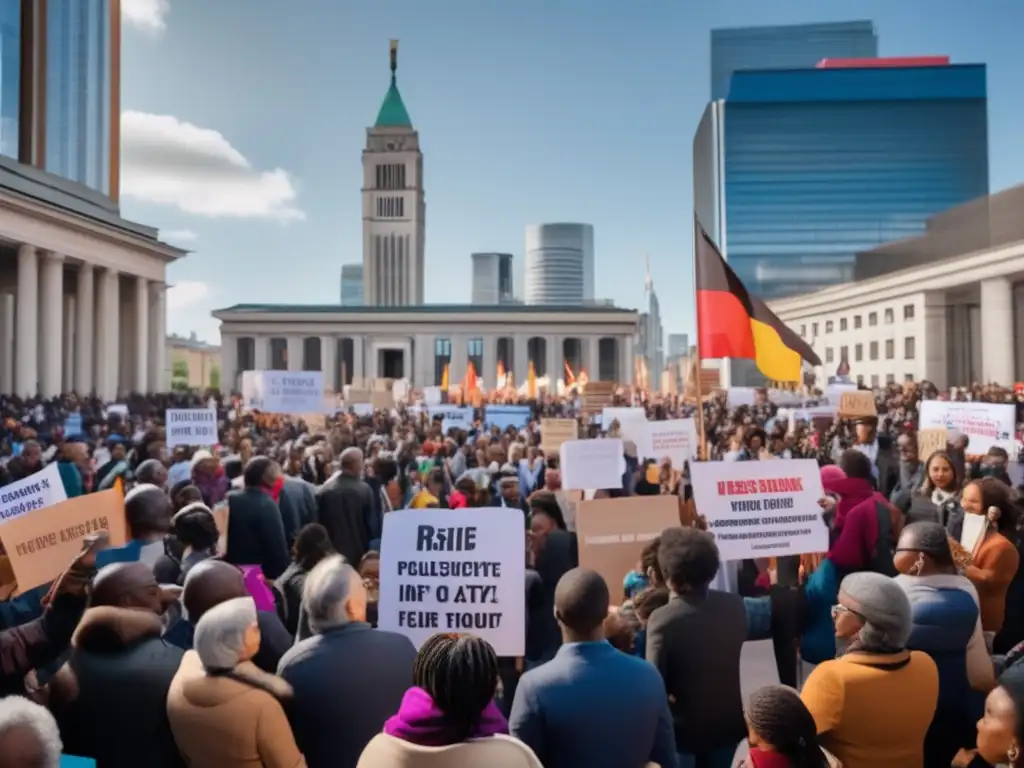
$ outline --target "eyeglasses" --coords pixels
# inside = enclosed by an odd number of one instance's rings
[[[863,622],[864,618],[858,613],[841,604],[832,605],[831,612],[833,620],[837,619],[841,614],[849,614],[854,616],[858,619]]]

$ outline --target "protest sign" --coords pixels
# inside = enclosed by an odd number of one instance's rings
[[[444,405],[428,406],[428,413],[431,420],[438,418],[455,422],[463,422],[469,425],[469,429],[474,421],[474,411],[473,407],[454,405]]]
[[[111,404],[106,408],[106,417],[117,417],[123,420],[128,418],[129,412],[128,407],[126,404],[117,403]]]
[[[348,405],[365,403],[370,404],[372,394],[371,390],[350,388],[349,389],[345,396],[345,401]]]
[[[65,437],[71,437],[84,435],[83,419],[82,414],[78,412],[74,412],[69,414],[65,420],[63,429]]]
[[[63,502],[68,498],[56,463],[51,463],[41,470],[21,480],[9,484],[0,489],[0,525],[28,513]]]
[[[840,394],[838,413],[840,417],[845,419],[877,416],[877,409],[873,393],[868,391],[845,391]]]
[[[442,397],[442,389],[438,386],[431,386],[423,388],[423,396],[425,404],[429,406],[440,405]]]
[[[559,451],[561,444],[569,440],[576,440],[579,436],[578,424],[576,419],[562,418],[542,418],[541,423],[541,438],[542,450],[549,455],[554,455]]]
[[[599,572],[608,584],[613,604],[618,604],[623,600],[622,583],[627,573],[635,568],[644,545],[659,535],[666,529],[680,525],[679,496],[663,495],[580,501],[576,506],[576,527],[579,546],[579,562],[581,566]]]
[[[969,437],[967,453],[973,455],[985,454],[990,448],[998,446],[1006,450],[1012,460],[1018,455],[1015,438],[1015,408],[1013,404],[927,400],[919,404],[919,429],[943,427],[950,431],[960,431]]]
[[[794,459],[783,461],[720,462],[696,462],[690,465],[691,481],[696,508],[706,520],[709,532],[715,536],[722,561],[824,552],[829,548],[828,530],[819,505],[823,492],[817,461],[810,459]]]
[[[243,396],[246,407],[270,413],[287,414],[298,414],[321,411],[323,407],[323,375],[321,371],[278,371],[243,371]]]
[[[562,443],[559,451],[562,487],[568,490],[621,488],[625,465],[622,440],[617,438],[607,438],[591,440],[571,440]]]
[[[14,572],[20,593],[51,581],[62,573],[81,550],[85,536],[103,530],[108,531],[110,547],[119,547],[127,544],[127,529],[124,511],[124,496],[119,487],[109,490],[72,498],[48,508],[42,513],[37,511],[11,520],[0,529],[0,536]]]
[[[350,405],[351,410],[356,416],[365,417],[372,416],[374,412],[373,406],[368,402],[355,402]]]
[[[484,423],[486,427],[496,426],[503,431],[510,426],[520,429],[525,428],[531,419],[532,411],[531,406],[509,405],[487,405],[484,409]]]
[[[167,409],[165,414],[166,422],[166,443],[169,449],[179,445],[190,446],[210,446],[219,443],[217,418],[216,409]]]
[[[521,510],[504,508],[397,510],[384,516],[382,538],[388,542],[381,552],[378,628],[404,634],[418,647],[428,638],[438,632],[470,633],[489,642],[499,657],[523,656],[525,649],[525,603],[522,591],[525,580],[525,531]]]
[[[370,402],[374,410],[388,410],[394,405],[394,399],[391,390],[375,390],[370,393]]]
[[[946,451],[948,442],[948,433],[945,427],[920,429],[917,436],[918,440],[918,454],[921,460],[926,461],[934,453],[938,451]]]
[[[580,396],[580,414],[587,415],[599,413],[607,406],[613,402],[616,386],[614,382],[602,381],[588,381],[585,386]]]
[[[637,443],[638,458],[642,459],[653,459],[659,462],[667,456],[671,461],[674,469],[682,470],[684,463],[691,460],[697,453],[698,437],[694,419],[677,419],[671,420],[646,422],[641,438]]]
[[[737,408],[743,406],[754,406],[757,400],[758,389],[754,387],[729,387],[726,392],[727,400],[727,406],[730,408]]]

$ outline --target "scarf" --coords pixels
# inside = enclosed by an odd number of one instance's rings
[[[937,507],[941,508],[944,503],[954,498],[955,493],[948,492],[938,488],[935,488],[932,493],[931,498],[932,503]]]
[[[778,752],[764,750],[753,747],[749,749],[748,757],[750,768],[791,768],[794,764],[790,758]]]
[[[427,747],[440,747],[453,745],[467,739],[487,738],[499,734],[509,734],[508,723],[492,700],[481,713],[474,732],[463,738],[446,720],[444,715],[424,689],[412,686],[404,695],[397,713],[385,722],[384,733],[407,742]]]

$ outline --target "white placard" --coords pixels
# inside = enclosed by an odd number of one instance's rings
[[[127,419],[129,412],[127,404],[122,404],[114,403],[116,404],[111,404],[106,407],[106,416],[119,416],[122,420]]]
[[[984,455],[992,446],[1004,447],[1012,460],[1018,455],[1015,437],[1015,420],[1016,410],[1014,405],[977,402],[964,402],[928,400],[919,404],[919,429],[945,428],[949,431],[958,431],[968,435],[969,443],[966,453],[970,455]]]
[[[445,418],[442,422],[442,435],[447,437],[452,429],[469,431],[473,429],[473,424],[472,419],[454,418]]]
[[[364,417],[372,416],[374,412],[373,404],[369,403],[353,403],[349,406],[355,416]]]
[[[645,422],[645,429],[642,439],[637,442],[638,456],[641,460],[650,458],[659,462],[665,457],[671,458],[673,469],[682,470],[685,462],[689,461],[696,455],[698,439],[696,425],[694,419],[676,419],[672,420]]]
[[[381,555],[378,627],[405,635],[418,647],[429,637],[441,631],[474,634],[490,643],[499,657],[523,657],[525,650],[525,602],[522,589],[525,581],[525,527],[521,510],[506,508],[397,510],[384,516]]]
[[[814,459],[796,459],[787,461],[695,462],[690,465],[690,474],[696,508],[706,519],[709,533],[714,534],[722,561],[824,552],[829,549],[829,536],[819,503],[823,493],[818,464]]]
[[[23,479],[0,488],[0,525],[20,516],[67,500],[66,492],[62,481],[57,463],[51,463],[41,470]]]
[[[192,446],[211,446],[219,443],[217,414],[215,409],[167,409],[165,414],[166,438],[166,443],[169,449],[179,445]]]
[[[424,401],[426,405],[431,406],[440,405],[442,397],[442,389],[438,386],[423,387]]]
[[[323,413],[324,401],[323,376],[322,371],[245,371],[243,375],[243,399],[246,407],[268,413],[287,414]]]
[[[960,544],[968,553],[973,553],[976,547],[983,537],[988,527],[988,519],[986,514],[981,515],[968,513],[965,514],[961,533]]]
[[[731,387],[727,389],[727,406],[730,408],[737,408],[743,406],[754,406],[757,398],[757,389],[753,387]]]
[[[443,420],[465,420],[471,425],[474,419],[474,408],[470,406],[444,405],[428,406],[428,413],[431,420],[439,417]]]
[[[600,489],[621,488],[625,464],[623,453],[623,440],[616,438],[606,438],[589,440],[571,440],[562,443],[559,450],[562,487],[567,490]]]

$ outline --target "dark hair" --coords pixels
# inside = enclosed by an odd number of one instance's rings
[[[189,503],[203,501],[201,492],[197,487],[193,485],[191,479],[180,481],[174,484],[171,488],[168,494],[173,504],[178,510]],[[187,495],[188,499],[178,499],[183,495]]]
[[[717,573],[720,565],[718,550],[713,538],[710,534],[695,528],[674,527],[666,530],[661,534],[658,555],[659,566],[669,587],[677,592],[706,589]]]
[[[306,525],[298,532],[293,547],[293,559],[303,570],[308,571],[326,557],[335,553],[333,546],[326,528],[318,523],[311,523]]]
[[[943,525],[934,521],[918,521],[905,526],[899,537],[902,542],[906,536],[908,541],[912,543],[912,549],[928,555],[936,564],[946,567],[952,567],[956,565],[949,545],[948,534]]]
[[[556,586],[554,600],[557,619],[569,629],[579,634],[590,635],[601,627],[608,613],[610,602],[610,594],[606,583],[601,575],[595,571],[579,567],[567,571],[559,580]]]
[[[219,534],[214,517],[209,509],[204,505],[197,505],[174,516],[173,524],[173,532],[176,539],[182,544],[190,547],[194,550],[212,550],[219,538]]]
[[[635,649],[635,639],[636,633],[639,629],[639,622],[632,611],[627,609],[622,609],[608,613],[603,623],[605,637],[612,646],[622,652],[631,655]]]
[[[923,481],[921,487],[921,494],[925,496],[930,496],[933,490],[935,490],[930,478],[930,469],[932,462],[938,458],[946,462],[951,469],[953,474],[953,485],[959,489],[961,482],[960,472],[958,470],[957,465],[946,451],[939,450],[934,452],[926,458]]]
[[[567,530],[566,522],[560,506],[554,493],[550,491],[540,490],[530,495],[528,502],[531,514],[540,513],[545,515],[552,519],[552,520],[560,530]]]
[[[465,741],[474,735],[483,712],[495,695],[499,680],[498,660],[493,648],[485,641],[475,636],[441,633],[429,637],[418,651],[413,664],[413,685],[426,691],[443,714],[446,726],[451,729],[452,742]]]
[[[429,471],[426,482],[444,486],[444,474],[442,468],[436,467]]]
[[[970,485],[976,485],[979,489],[982,500],[982,511],[985,515],[990,507],[996,507],[1000,513],[995,525],[998,532],[1011,538],[1016,538],[1012,535],[1017,526],[1020,513],[1012,497],[1011,488],[1001,481],[993,477],[985,477],[971,481]]]
[[[667,604],[670,596],[669,591],[662,587],[651,586],[643,590],[633,598],[633,607],[635,615],[641,622],[646,621],[655,610]]]
[[[658,553],[661,537],[657,536],[645,544],[641,552],[641,565],[644,570],[644,575],[650,577],[651,572],[654,575],[652,580],[655,586],[660,586],[664,585],[664,576],[661,570],[658,560]]]
[[[854,449],[847,449],[840,455],[838,463],[839,468],[850,478],[867,480],[871,480],[873,476],[872,463],[870,459],[863,453]]]
[[[393,458],[385,456],[385,457],[377,456],[373,463],[373,468],[374,476],[384,485],[399,477],[399,468],[397,463]]]
[[[789,758],[790,762],[799,768],[827,768],[828,761],[817,742],[817,728],[813,717],[795,690],[781,685],[769,685],[751,694],[746,710],[747,717],[751,730],[779,753]]]
[[[125,515],[130,537],[135,539],[154,534],[165,534],[170,530],[171,524],[172,509],[170,500],[164,491],[155,486],[148,486],[131,494],[125,500]]]
[[[246,488],[258,488],[264,485],[264,480],[267,473],[272,464],[272,460],[265,456],[258,456],[251,459],[246,465],[243,473],[244,483]]]

